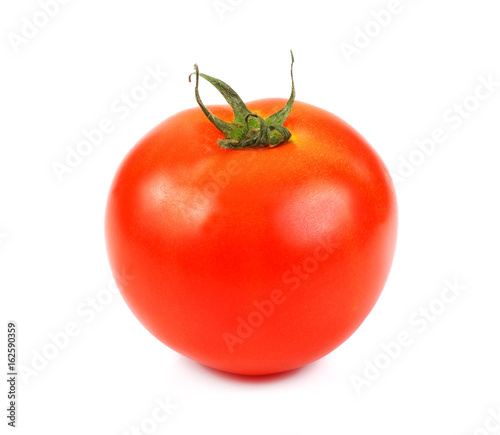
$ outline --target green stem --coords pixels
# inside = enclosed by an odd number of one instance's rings
[[[235,91],[224,82],[199,72],[199,67],[195,64],[195,72],[188,77],[191,82],[191,75],[196,74],[195,96],[198,103],[203,112],[207,117],[226,137],[217,141],[221,148],[237,149],[274,147],[286,142],[291,138],[291,132],[282,125],[290,113],[295,99],[295,92],[293,76],[293,68],[294,58],[291,50],[291,70],[292,90],[288,101],[282,109],[265,119],[250,111]],[[200,76],[212,84],[223,96],[233,110],[234,117],[231,123],[222,120],[211,113],[202,102],[199,93],[199,80]]]

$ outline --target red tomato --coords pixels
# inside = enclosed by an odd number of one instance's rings
[[[140,321],[154,336],[174,350],[205,365],[229,372],[253,375],[276,373],[300,367],[329,354],[359,327],[378,299],[387,278],[395,249],[397,226],[397,209],[394,188],[386,167],[371,146],[352,128],[333,114],[305,103],[296,102],[284,125],[292,134],[289,141],[277,147],[237,150],[219,148],[217,141],[225,136],[213,126],[198,107],[181,112],[165,120],[145,136],[127,155],[118,170],[111,187],[106,214],[106,239],[110,263],[125,301]],[[286,104],[284,99],[265,99],[249,103],[248,108],[265,119]],[[209,110],[228,123],[234,118],[230,106],[210,106]],[[120,278],[125,270],[129,280]]]

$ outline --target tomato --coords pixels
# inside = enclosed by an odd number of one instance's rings
[[[361,135],[335,115],[306,103],[296,101],[283,125],[292,136],[280,145],[240,149],[220,148],[224,134],[212,125],[199,107],[183,111],[167,119],[152,130],[130,151],[118,169],[109,192],[105,223],[108,257],[122,295],[135,316],[154,336],[178,353],[208,366],[233,373],[255,375],[275,373],[301,367],[328,354],[348,338],[360,325],[374,306],[386,282],[395,250],[397,227],[397,208],[394,188],[388,172],[379,156]],[[264,120],[285,105],[285,99],[265,99],[247,103],[248,110]],[[204,108],[229,124],[234,116],[230,106],[218,105]]]

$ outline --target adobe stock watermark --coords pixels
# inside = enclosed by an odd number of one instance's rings
[[[113,100],[109,108],[110,115],[102,118],[91,127],[83,129],[79,138],[71,145],[67,145],[64,158],[57,160],[52,160],[51,165],[52,169],[58,181],[62,182],[65,176],[74,172],[82,163],[85,158],[92,154],[95,148],[101,145],[104,141],[106,136],[112,133],[116,130],[118,123],[123,121],[146,100],[151,93],[164,83],[165,78],[168,77],[168,73],[159,65],[154,68],[147,66],[145,67],[146,73],[140,83],[138,83],[127,92],[121,94]]]
[[[80,336],[85,329],[99,317],[116,298],[119,292],[114,279],[110,279],[108,283],[107,287],[101,289],[76,305],[75,310],[76,316],[65,323],[63,327],[55,331],[50,331],[47,335],[46,342],[36,349],[31,349],[31,358],[28,364],[19,364],[18,368],[18,372],[24,384],[27,385],[47,369],[51,361],[53,361],[65,350],[69,347],[76,337]],[[121,284],[133,279],[133,277],[125,274],[123,274],[116,279]]]
[[[166,399],[159,398],[155,399],[155,404],[150,413],[139,422],[130,426],[127,430],[121,432],[121,435],[134,435],[151,434],[157,432],[161,427],[161,425],[171,418],[174,413],[180,407],[177,403],[172,403],[169,397],[164,398]]]
[[[224,21],[226,14],[234,11],[238,6],[242,4],[244,0],[215,0],[211,3],[218,16],[221,21]]]
[[[7,240],[8,236],[8,234],[3,232],[0,232],[0,246],[4,244],[5,240]]]
[[[364,49],[370,45],[374,39],[380,36],[387,27],[393,22],[394,18],[402,13],[405,7],[405,3],[409,3],[413,0],[406,0],[402,2],[399,0],[389,0],[386,7],[378,10],[374,10],[370,12],[371,18],[362,25],[354,27],[354,33],[351,42],[341,41],[339,47],[347,62],[351,63],[354,55],[360,55]]]
[[[500,429],[500,405],[497,410],[490,408],[487,409],[488,417],[484,421],[481,426],[474,430],[473,435],[489,435],[498,432]]]
[[[224,166],[215,170],[209,170],[208,173],[209,178],[203,187],[197,187],[190,192],[187,199],[182,198],[176,205],[176,206],[185,222],[196,223],[199,217],[204,215],[204,211],[221,193],[226,188],[233,182],[234,178],[239,176],[243,171],[244,165],[250,162],[256,157],[256,153],[252,152],[246,154],[240,153],[233,154],[233,158],[226,162]],[[169,186],[161,186],[163,191],[168,194]]]
[[[428,330],[429,326],[438,320],[449,308],[453,304],[460,298],[466,289],[465,285],[461,283],[456,277],[453,281],[446,279],[442,288],[437,296],[424,305],[419,306],[408,318],[408,326],[399,332],[392,340],[382,342],[380,345],[381,351],[369,358],[363,359],[363,367],[358,374],[352,374],[348,377],[358,396],[365,389],[372,385],[395,361],[399,359],[406,349],[413,345],[424,332]]]
[[[7,37],[13,50],[16,54],[20,52],[22,46],[25,46],[37,36],[42,29],[46,27],[53,19],[59,15],[62,7],[68,4],[72,0],[38,0],[38,10],[34,11],[29,17],[24,16],[20,19],[21,23],[19,29],[16,31],[11,31],[7,33]]]
[[[236,325],[233,333],[229,332],[224,332],[222,338],[231,354],[235,353],[235,347],[242,344],[253,335],[254,331],[263,325],[266,319],[272,316],[278,306],[284,304],[288,294],[298,290],[304,281],[314,274],[331,255],[338,246],[338,243],[333,241],[330,237],[320,241],[312,253],[312,255],[305,258],[298,264],[294,264],[284,271],[280,277],[284,288],[276,288],[270,291],[268,298],[259,301],[254,299],[253,304],[255,309],[243,316],[236,317]]]
[[[416,172],[417,168],[423,165],[435,152],[437,148],[448,140],[451,132],[459,130],[480,108],[483,102],[493,97],[500,85],[500,81],[491,73],[486,76],[482,75],[478,76],[473,92],[460,99],[442,113],[441,121],[441,125],[435,127],[426,138],[415,140],[413,149],[407,154],[398,156],[398,164],[395,170],[391,171],[391,175],[395,185],[402,184]]]

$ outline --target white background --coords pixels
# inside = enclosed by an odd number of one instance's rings
[[[493,419],[500,407],[499,225],[500,149],[500,6],[497,0],[402,0],[386,27],[374,24],[376,12],[388,8],[389,1],[306,1],[222,0],[219,4],[234,5],[217,11],[212,0],[68,1],[44,23],[41,5],[35,0],[2,1],[0,19],[2,67],[0,71],[0,259],[2,372],[8,372],[5,357],[7,320],[18,322],[19,365],[33,371],[18,380],[18,434],[103,434],[144,433],[195,434],[201,433],[294,435],[303,434],[488,434],[500,429]],[[196,105],[193,85],[186,80],[196,61],[203,72],[227,81],[246,101],[268,97],[289,97],[289,48],[294,49],[297,99],[330,110],[355,127],[378,151],[397,180],[400,221],[396,257],[384,292],[366,321],[350,339],[324,359],[292,373],[258,378],[239,377],[207,369],[178,355],[151,336],[132,315],[120,296],[107,290],[111,277],[104,245],[103,218],[108,189],[117,166],[128,150],[149,130],[171,114]],[[110,118],[115,129],[60,182],[53,169],[83,137],[83,130],[96,128],[104,118]],[[148,68],[168,71],[168,76],[121,120],[116,101],[142,83]],[[447,281],[458,283],[463,293],[426,324],[418,310],[430,306],[437,313],[444,305],[438,300]],[[393,357],[382,356],[384,346],[406,331],[412,343]],[[436,128],[447,138],[424,156],[414,141],[430,138]],[[159,399],[176,407],[165,422],[153,422]],[[50,335],[59,337],[69,323],[79,332],[54,350]],[[374,372],[361,388],[354,387],[353,375],[362,378],[369,363],[387,367]],[[207,83],[200,84],[207,105],[224,101]],[[480,87],[481,102],[474,95],[483,80],[493,80],[490,91]],[[357,53],[347,56],[341,48],[358,43]],[[46,364],[33,362],[43,352],[51,356]],[[31,33],[26,20],[45,25]],[[400,161],[411,158],[419,163],[405,169]],[[105,302],[91,309],[88,304],[96,297]],[[373,35],[364,41],[357,28]],[[456,113],[465,102],[466,110],[457,120]],[[6,404],[7,383],[0,391]]]

